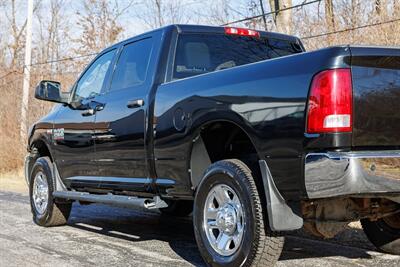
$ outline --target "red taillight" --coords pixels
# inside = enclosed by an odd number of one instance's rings
[[[233,35],[248,36],[255,37],[259,38],[260,37],[260,33],[258,31],[247,29],[241,28],[229,27],[225,27],[225,34]]]
[[[308,100],[307,123],[307,133],[347,132],[352,132],[352,88],[351,73],[350,69],[333,69],[320,72],[313,79]]]

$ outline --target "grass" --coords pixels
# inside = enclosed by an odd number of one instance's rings
[[[8,172],[4,173],[0,173],[0,191],[8,191],[20,193],[24,194],[28,194],[28,187],[25,181],[24,175],[23,174],[23,170],[21,169],[22,170]]]

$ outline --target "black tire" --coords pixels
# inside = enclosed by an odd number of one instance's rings
[[[160,209],[160,212],[165,215],[179,217],[185,217],[192,213],[193,209],[193,201],[179,200],[165,200],[165,201],[168,205],[168,207]]]
[[[72,203],[68,202],[62,203],[56,203],[52,195],[54,191],[55,186],[55,182],[51,166],[52,166],[51,160],[47,157],[39,157],[36,161],[32,169],[30,176],[29,190],[30,196],[31,209],[33,216],[33,221],[38,225],[47,227],[54,226],[64,225],[67,221],[70,214]],[[47,204],[46,208],[44,212],[39,212],[37,208],[34,203],[33,196],[33,188],[37,174],[41,172],[46,180],[48,185]]]
[[[219,161],[211,165],[207,170],[205,175],[196,192],[193,215],[194,229],[196,239],[200,253],[208,266],[273,266],[277,261],[282,251],[284,241],[284,237],[270,231],[266,225],[263,214],[263,209],[258,191],[250,169],[241,161],[235,159]],[[209,193],[214,187],[219,185],[226,185],[233,189],[240,200],[243,207],[245,225],[242,240],[239,247],[234,254],[228,256],[224,256],[216,252],[212,247],[209,242],[203,226],[203,221],[204,209],[207,197]]]
[[[380,219],[376,221],[370,221],[369,219],[365,219],[361,220],[361,222],[364,232],[369,240],[379,251],[396,255],[400,255],[400,214],[396,214],[391,216]]]

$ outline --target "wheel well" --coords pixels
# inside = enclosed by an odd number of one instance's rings
[[[234,158],[239,159],[246,163],[252,162],[253,161],[258,162],[258,157],[256,149],[248,136],[241,128],[234,124],[229,122],[216,122],[209,125],[202,130],[200,134],[207,149],[208,154],[212,163],[220,160]]]
[[[36,140],[32,145],[32,152],[38,154],[37,158],[38,157],[42,157],[46,156],[50,158],[51,161],[53,161],[51,154],[47,146],[44,141],[40,140]]]
[[[192,184],[195,189],[199,184],[205,171],[210,164],[223,159],[238,159],[244,162],[251,170],[260,194],[264,194],[263,186],[259,164],[259,158],[256,150],[250,138],[240,127],[233,123],[223,121],[225,122],[214,122],[203,127],[198,137],[194,142],[191,158]]]
[[[52,162],[53,160],[49,150],[47,146],[44,141],[40,140],[37,140],[32,143],[29,156],[28,159],[25,164],[26,164],[25,169],[25,176],[27,180],[28,184],[29,183],[29,179],[30,173],[37,159],[40,157],[48,156]]]
[[[259,159],[257,151],[250,138],[245,132],[245,131],[235,124],[230,122],[214,122],[204,127],[194,142],[191,157],[190,167],[191,171],[191,181],[194,190],[199,185],[206,170],[211,163],[226,159],[238,159],[245,163],[250,169],[260,196],[261,203],[263,207],[266,207],[266,198],[262,175],[259,163]],[[263,208],[264,219],[266,219],[266,212]]]

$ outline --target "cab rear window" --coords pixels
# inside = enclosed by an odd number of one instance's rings
[[[262,38],[215,34],[181,34],[179,37],[176,52],[174,66],[173,79],[179,79],[238,66],[274,58],[302,52],[301,47],[296,43],[280,39]]]

